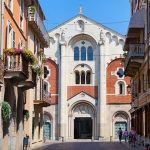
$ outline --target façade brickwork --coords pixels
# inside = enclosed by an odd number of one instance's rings
[[[53,105],[58,103],[58,66],[53,60],[49,59],[48,58],[45,64],[45,65],[49,71],[49,74],[47,78],[47,82],[50,83],[49,90],[49,91],[51,94],[51,104]]]
[[[107,85],[106,83],[107,89],[107,104],[127,104],[131,103],[131,97],[129,93],[127,91],[127,87],[130,83],[130,77],[126,77],[124,76],[120,78],[117,74],[117,72],[119,68],[123,68],[123,66],[122,59],[116,59],[112,61],[108,64],[107,69],[107,75],[106,79]],[[118,94],[116,89],[117,87],[117,82],[120,82],[118,81],[123,81],[125,84],[125,94]]]
[[[98,86],[68,86],[67,89],[67,99],[69,99],[78,94],[82,92],[84,92],[89,95],[95,98],[96,100],[98,96]]]

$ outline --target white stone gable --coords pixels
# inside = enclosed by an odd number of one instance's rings
[[[96,105],[97,101],[98,100],[89,95],[84,92],[82,92],[78,94],[68,100],[68,104],[71,105],[77,102],[81,101],[85,101],[90,103],[94,105]]]

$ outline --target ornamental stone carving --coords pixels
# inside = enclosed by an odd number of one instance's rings
[[[93,116],[94,116],[94,111],[92,107],[90,105],[86,104],[81,104],[77,105],[73,111],[73,113],[78,114],[89,114]]]

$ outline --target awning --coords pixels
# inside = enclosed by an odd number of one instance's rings
[[[130,20],[128,29],[135,28],[144,28],[146,15],[146,10],[145,9],[141,9],[139,10],[132,15]]]
[[[141,35],[140,31],[142,28],[143,30],[146,22],[146,9],[142,8],[144,9],[141,9],[134,13],[133,14],[130,19],[129,26],[128,25],[128,30],[125,42],[125,45],[131,43],[135,43],[133,42],[138,41],[136,39],[140,38],[140,33]],[[139,29],[139,33],[138,31]]]

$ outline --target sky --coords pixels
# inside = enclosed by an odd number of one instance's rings
[[[45,24],[46,27],[48,31],[60,24],[70,19],[78,14],[80,6],[82,6],[84,15],[114,30],[124,35],[126,35],[129,21],[130,19],[130,5],[129,0],[39,0],[40,3],[43,11],[46,17]]]

